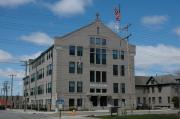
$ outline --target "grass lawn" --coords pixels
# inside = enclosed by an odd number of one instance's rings
[[[179,119],[177,115],[169,115],[163,114],[165,115],[135,115],[121,116],[113,116],[111,117],[112,116],[108,116],[98,117],[101,119]]]

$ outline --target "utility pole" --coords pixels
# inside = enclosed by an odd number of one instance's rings
[[[6,81],[3,83],[3,87],[5,96],[5,103],[7,109],[7,104],[8,96],[7,98],[8,92],[8,81]]]
[[[25,61],[20,61],[24,64],[20,66],[25,66],[25,77],[27,77],[28,68],[28,64],[29,65],[27,60]],[[24,102],[24,111],[26,111],[27,105],[26,96],[26,92],[24,96],[25,97]]]
[[[11,110],[13,107],[13,80],[16,75],[12,74],[8,76],[12,77],[11,78]]]

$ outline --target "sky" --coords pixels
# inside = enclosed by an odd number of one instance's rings
[[[136,45],[135,70],[136,75],[142,75],[151,76],[158,75],[173,74],[180,71],[180,16],[178,11],[180,11],[180,0],[137,0],[139,1],[131,0],[0,0],[0,89],[1,89],[4,81],[11,81],[9,74],[16,74],[14,81],[14,95],[22,94],[22,78],[24,75],[24,68],[21,61],[30,58],[35,58],[43,51],[49,47],[53,42],[53,37],[57,36],[61,36],[66,34],[92,22],[95,18],[95,14],[98,12],[102,21],[106,25],[113,30],[115,25],[114,8],[120,5],[121,13],[120,28],[128,24],[132,24],[128,32],[132,34],[129,40],[130,44]],[[119,32],[119,36],[124,37],[124,33]]]

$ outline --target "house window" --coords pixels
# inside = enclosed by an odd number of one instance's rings
[[[158,87],[158,92],[161,93],[162,89],[162,87]]]
[[[75,46],[69,46],[69,55],[75,55]]]
[[[78,107],[82,107],[82,98],[78,98],[77,101],[77,105]]]
[[[152,93],[156,92],[155,91],[153,86],[152,89]]]
[[[118,83],[113,83],[113,93],[118,93]]]
[[[114,99],[114,100],[113,103],[114,101],[114,106],[119,106],[118,99]]]
[[[125,57],[125,52],[123,51],[122,50],[120,56],[123,61]]]
[[[95,63],[95,49],[94,48],[90,48],[90,63]]]
[[[118,75],[118,65],[113,65],[113,75],[116,76]]]
[[[104,70],[102,73],[102,82],[106,82],[106,77],[107,79],[106,73]]]
[[[73,93],[74,91],[75,93],[75,82],[73,81],[69,81],[69,92]]]
[[[125,93],[125,83],[121,83],[121,92],[124,93]]]
[[[38,85],[38,94],[43,94],[44,92],[44,85],[40,85],[39,87]]]
[[[90,43],[91,45],[95,45],[95,37],[90,37]]]
[[[152,103],[155,104],[155,97],[152,97]]]
[[[71,98],[69,100],[69,107],[74,107],[76,105],[74,104],[75,100]]]
[[[118,51],[117,50],[114,50],[112,51],[113,59],[118,59]]]
[[[163,103],[162,102],[162,97],[159,97],[159,104]]]
[[[75,73],[75,62],[69,62],[69,73]]]
[[[101,59],[101,55],[100,51],[101,51],[98,47],[96,50],[96,64],[100,64],[101,62],[100,63]]]
[[[168,105],[170,102],[170,97],[168,95]]]
[[[83,56],[83,47],[79,46],[77,46],[77,56]]]
[[[96,82],[101,82],[101,72],[100,71],[96,71]]]
[[[90,71],[90,82],[95,82],[95,71]]]
[[[140,98],[139,96],[137,99],[137,103],[140,104],[141,103]]]
[[[77,74],[82,74],[83,72],[83,63],[81,62],[77,62]]]
[[[125,66],[123,65],[121,65],[121,76],[125,76]]]
[[[80,81],[78,81],[77,84],[77,92],[80,93],[82,92],[83,88],[83,83]]]

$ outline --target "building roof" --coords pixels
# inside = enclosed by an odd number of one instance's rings
[[[143,86],[148,85],[151,80],[153,80],[157,83],[154,85],[158,85],[156,84],[161,85],[164,84],[162,85],[173,84],[178,84],[180,83],[176,80],[179,79],[180,79],[180,76],[170,75],[163,75],[161,76],[136,76],[135,79],[135,85],[138,86]]]

